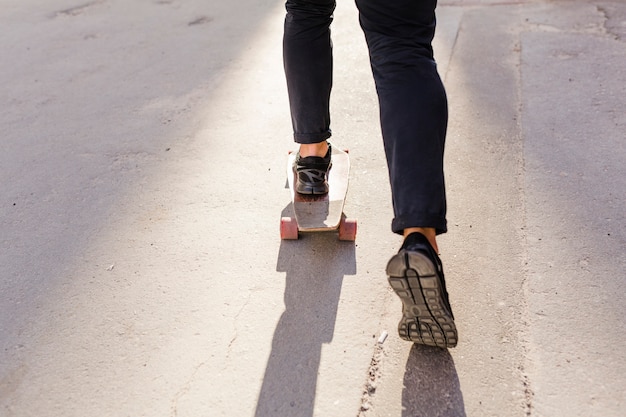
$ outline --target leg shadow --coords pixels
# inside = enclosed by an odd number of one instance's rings
[[[404,379],[404,387],[402,395],[403,417],[466,417],[463,398],[458,377],[452,357],[448,351],[440,348],[418,345],[414,345],[411,350],[407,361]]]
[[[255,413],[255,417],[292,417],[297,416],[308,417],[313,416],[316,389],[321,355],[322,345],[332,341],[343,276],[356,274],[355,246],[353,242],[338,242],[336,234],[331,233],[319,233],[302,236],[299,241],[283,241],[279,251],[277,270],[286,273],[286,286],[284,299],[286,308],[280,319],[274,334],[271,352],[266,369]]]

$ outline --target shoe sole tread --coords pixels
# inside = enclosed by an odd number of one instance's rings
[[[444,303],[441,285],[433,262],[425,255],[419,252],[402,250],[389,261],[387,268],[388,279],[392,288],[401,299],[403,306],[403,316],[398,326],[398,331],[401,338],[415,343],[445,348],[456,346],[458,339],[456,327],[451,312],[449,312]]]

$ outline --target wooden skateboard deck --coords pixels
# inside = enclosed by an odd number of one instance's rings
[[[297,153],[290,153],[287,163],[287,175],[293,206],[294,217],[282,217],[281,222],[281,239],[298,239],[298,232],[310,232],[339,231],[339,240],[345,240],[354,241],[356,237],[356,221],[347,219],[343,212],[348,186],[350,166],[350,160],[347,152],[332,146],[332,163],[328,175],[329,193],[321,195],[305,195],[295,192],[296,177],[293,167]]]

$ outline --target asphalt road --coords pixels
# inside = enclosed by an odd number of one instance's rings
[[[354,2],[339,2],[333,29],[336,73],[332,104],[334,143],[351,150],[352,172],[345,213],[360,220],[357,243],[339,242],[333,234],[305,235],[298,241],[279,241],[279,219],[291,211],[285,173],[287,151],[293,148],[281,57],[283,1],[115,0],[4,0],[0,12],[0,126],[2,134],[0,161],[0,416],[46,416],[505,416],[622,416],[626,407],[626,252],[626,3],[605,1],[441,0],[435,54],[449,95],[450,121],[446,155],[450,231],[439,243],[460,338],[458,347],[449,351],[409,345],[395,334],[401,304],[387,285],[383,267],[401,242],[390,230],[391,210],[374,87]]]

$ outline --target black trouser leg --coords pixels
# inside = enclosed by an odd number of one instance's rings
[[[435,29],[435,14],[436,0],[356,0],[360,14],[360,22],[365,34],[370,54],[370,59],[379,99],[381,124],[390,177],[395,217],[392,223],[393,232],[400,233],[408,227],[434,227],[438,233],[446,233],[446,202],[443,167],[443,157],[448,115],[446,93],[436,68],[431,44]]]
[[[286,5],[287,14],[285,20],[283,47],[284,65],[287,83],[295,142],[301,143],[316,143],[324,141],[331,136],[329,102],[332,85],[332,47],[330,35],[330,26],[335,5],[335,0],[287,0]]]

